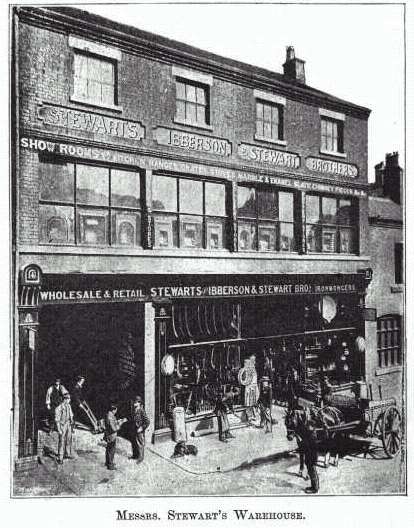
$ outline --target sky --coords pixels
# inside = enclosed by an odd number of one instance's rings
[[[404,167],[404,13],[402,5],[356,5],[228,4],[192,4],[188,5],[172,4],[77,4],[79,8],[216,53],[220,55],[282,73],[287,45],[294,45],[296,56],[306,61],[306,80],[308,85],[359,105],[370,107],[368,167],[369,180],[374,181],[374,165],[385,159],[386,152],[400,152],[400,165]]]

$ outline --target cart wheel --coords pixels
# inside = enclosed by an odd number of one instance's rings
[[[402,433],[402,424],[400,412],[398,410],[395,406],[390,406],[383,414],[381,437],[384,450],[386,454],[389,458],[393,458],[401,451]]]

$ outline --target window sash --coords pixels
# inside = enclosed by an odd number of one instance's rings
[[[401,317],[399,316],[392,317],[386,316],[377,320],[377,342],[378,364],[379,368],[401,365],[402,364],[401,341]]]
[[[196,124],[205,125],[209,125],[208,100],[208,88],[186,80],[176,79],[176,119],[185,121]]]
[[[343,123],[333,120],[325,118],[321,118],[321,149],[330,152],[334,152],[338,153],[343,151]]]
[[[116,67],[114,62],[108,59],[95,57],[75,52],[74,57],[74,82],[73,86],[74,92],[74,96],[83,99],[87,99],[97,104],[111,105],[115,104],[115,87]]]
[[[283,140],[282,121],[282,114],[283,110],[281,106],[275,104],[267,103],[260,101],[256,101],[256,134],[261,137],[273,140]]]

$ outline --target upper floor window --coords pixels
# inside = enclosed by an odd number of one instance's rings
[[[238,206],[237,210],[238,220],[238,246],[240,251],[296,251],[294,227],[294,193],[267,189],[259,189],[247,186],[238,186]]]
[[[321,150],[329,152],[338,153],[343,153],[343,122],[337,121],[322,117],[321,120]]]
[[[356,221],[353,204],[351,199],[308,194],[306,197],[306,239],[308,252],[341,253],[356,253]]]
[[[213,250],[225,248],[225,229],[226,221],[225,192],[225,185],[220,183],[158,175],[154,175],[152,187],[152,203],[154,223],[154,246],[161,248],[203,248]]]
[[[87,165],[62,162],[41,162],[39,166],[40,186],[39,222],[40,242],[51,244],[111,245],[132,247],[141,245],[141,214],[140,177],[137,172]]]
[[[401,315],[387,315],[377,319],[377,341],[378,365],[380,368],[393,366],[402,364],[401,341]]]
[[[186,79],[176,79],[176,120],[190,124],[201,126],[210,125],[209,99],[209,91],[208,87]]]
[[[265,101],[257,100],[256,103],[256,135],[260,138],[272,141],[283,140],[283,107],[279,105]]]
[[[401,243],[396,243],[394,247],[394,261],[395,279],[395,283],[397,284],[401,284],[404,282],[403,279],[403,244]]]
[[[89,101],[96,105],[110,106],[116,104],[115,81],[115,63],[111,60],[105,58],[92,56],[83,53],[75,52],[74,57],[74,83],[73,96],[76,98]]]

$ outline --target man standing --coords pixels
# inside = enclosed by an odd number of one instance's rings
[[[229,438],[236,438],[230,432],[230,426],[227,414],[229,411],[234,413],[233,407],[234,397],[239,394],[239,389],[231,387],[229,391],[224,393],[223,395],[218,395],[216,400],[215,411],[218,421],[219,440],[227,443]]]
[[[131,440],[132,446],[132,459],[136,459],[138,464],[144,460],[145,440],[145,432],[150,423],[144,408],[141,396],[136,396],[133,403],[132,416],[132,436]]]
[[[263,376],[261,380],[261,386],[260,395],[257,404],[260,411],[260,428],[265,427],[265,433],[269,433],[272,432],[272,425],[273,425],[271,412],[272,400],[272,391],[269,377]]]
[[[116,416],[117,410],[117,404],[111,404],[110,408],[107,413],[105,419],[105,427],[104,440],[107,442],[106,447],[106,457],[105,461],[106,467],[110,470],[115,470],[114,458],[116,446],[117,433],[121,426],[126,420],[126,419],[117,420]]]
[[[61,378],[56,378],[53,384],[47,389],[45,402],[48,413],[48,419],[49,431],[53,430],[55,423],[55,410],[59,404],[63,402],[64,396],[68,392],[65,387],[61,383]]]
[[[302,438],[303,442],[302,447],[303,445],[304,459],[305,463],[311,483],[311,486],[305,489],[305,493],[310,494],[314,494],[318,493],[319,489],[319,478],[316,467],[317,465],[318,454],[316,438],[316,433],[315,428],[311,422],[307,426]]]
[[[63,458],[71,459],[73,458],[72,453],[72,433],[74,422],[73,414],[70,403],[70,393],[65,393],[63,400],[55,409],[55,423],[59,435],[58,452],[58,463],[63,465]]]
[[[85,376],[79,375],[76,379],[76,383],[72,391],[72,397],[74,405],[74,410],[75,418],[80,419],[82,415],[85,415],[92,426],[94,434],[100,432],[99,426],[96,418],[89,406],[85,400],[83,390],[84,390]]]

